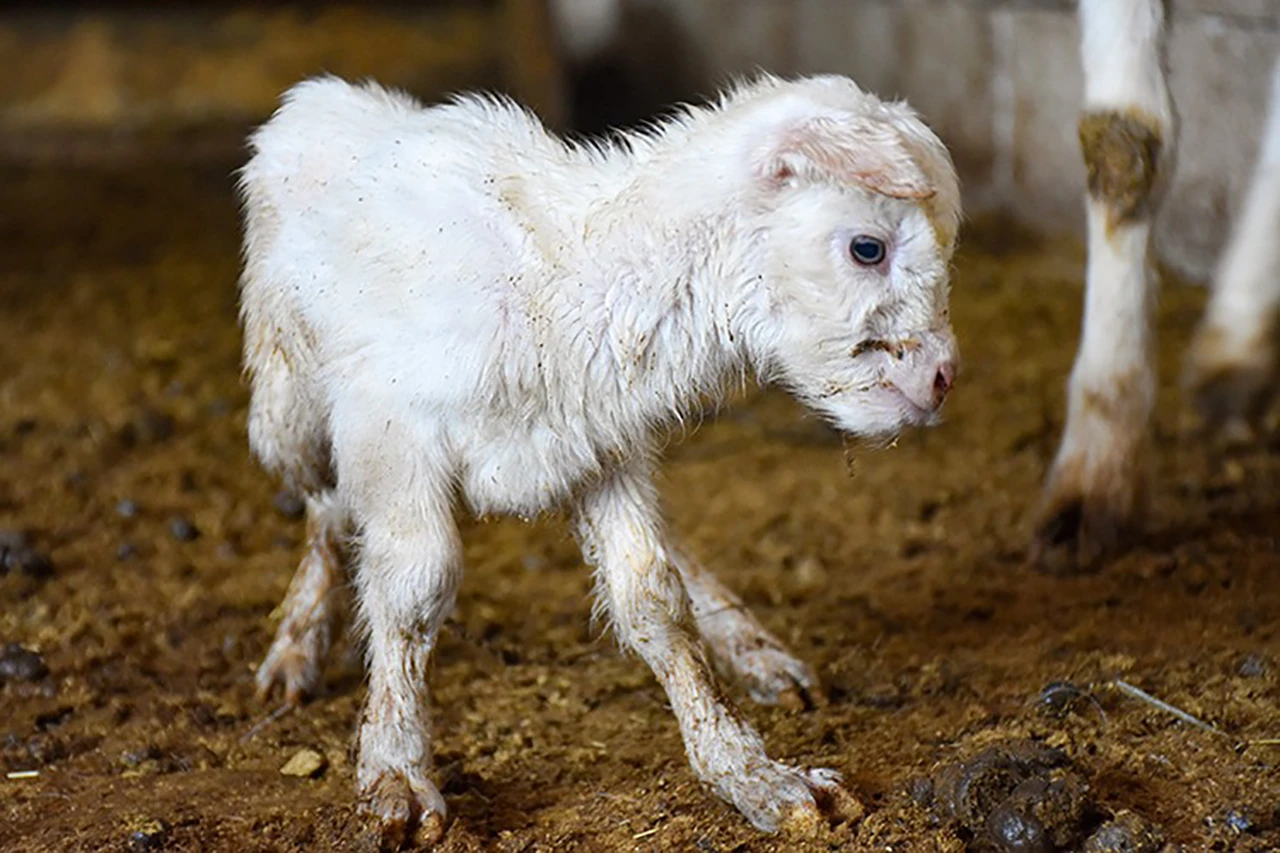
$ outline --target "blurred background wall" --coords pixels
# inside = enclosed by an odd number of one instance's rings
[[[301,77],[325,70],[350,77],[372,76],[430,99],[452,89],[481,86],[508,91],[533,104],[555,124],[593,130],[642,118],[670,101],[709,93],[726,76],[761,68],[783,73],[830,71],[850,74],[867,89],[913,102],[955,152],[972,212],[1007,211],[1040,228],[1081,231],[1083,172],[1074,134],[1082,81],[1072,0],[551,0],[438,0],[418,3],[276,4],[102,2],[0,5],[0,160],[131,161],[162,156],[196,159],[235,156],[247,127],[269,114],[280,91]],[[1280,55],[1280,0],[1172,0],[1171,79],[1182,125],[1179,166],[1157,239],[1164,258],[1183,273],[1202,278],[1210,270],[1250,172],[1273,59]]]
[[[95,2],[0,5],[0,158],[103,161],[138,156],[217,157],[252,124],[267,117],[282,90],[304,77],[326,72],[353,78],[371,77],[429,98],[460,88],[482,87],[506,90],[556,117],[562,113],[559,58],[551,48],[550,13],[544,0],[465,0],[450,2],[339,4],[335,3]]]

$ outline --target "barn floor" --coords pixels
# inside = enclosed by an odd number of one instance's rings
[[[674,722],[652,677],[589,622],[590,581],[560,520],[467,527],[468,579],[436,665],[438,769],[453,815],[444,850],[961,850],[991,842],[983,822],[1021,773],[1049,780],[1022,796],[1054,842],[1071,849],[1113,813],[1131,809],[1187,851],[1280,849],[1280,745],[1254,742],[1280,737],[1280,445],[1224,452],[1190,431],[1172,381],[1202,298],[1189,288],[1167,288],[1160,316],[1164,387],[1157,431],[1158,471],[1149,539],[1099,574],[1065,578],[1040,575],[1021,564],[1039,482],[1054,449],[1079,316],[1082,251],[1074,242],[1040,243],[979,227],[959,257],[953,306],[965,367],[944,426],[844,460],[840,442],[784,398],[765,393],[734,405],[669,451],[664,484],[672,521],[687,543],[822,675],[828,698],[810,709],[747,707],[776,756],[840,769],[868,812],[860,824],[817,828],[813,837],[763,837],[700,789],[686,766]],[[238,226],[226,171],[12,172],[0,175],[0,518],[11,555],[0,583],[0,772],[0,851],[350,849],[370,840],[352,806],[351,736],[364,690],[350,654],[330,669],[326,695],[285,716],[253,698],[252,673],[272,634],[272,614],[296,562],[302,526],[246,452],[235,306]],[[1119,678],[1218,727],[1204,732],[1116,689]],[[283,775],[280,768],[303,748],[321,752],[328,766],[315,779]],[[1061,752],[1018,764],[1036,743]],[[1126,823],[1113,838],[1150,836]],[[1006,840],[997,850],[1050,849]]]

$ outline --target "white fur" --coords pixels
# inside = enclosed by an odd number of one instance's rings
[[[1280,61],[1276,62],[1273,75],[1267,122],[1259,152],[1257,163],[1240,218],[1219,269],[1209,314],[1210,321],[1243,328],[1248,332],[1256,332],[1258,324],[1271,314],[1280,298]]]
[[[1092,199],[1088,200],[1088,292],[1081,348],[1072,381],[1074,386],[1110,385],[1113,376],[1136,370],[1148,375],[1133,406],[1150,410],[1155,382],[1151,365],[1150,317],[1154,302],[1154,279],[1149,270],[1150,220],[1116,229],[1113,239],[1106,234],[1107,205]],[[1162,0],[1081,0],[1082,58],[1085,71],[1084,111],[1139,109],[1155,120],[1167,140],[1160,165],[1166,171],[1172,164],[1170,150],[1175,131],[1172,106],[1161,63],[1165,37]],[[1138,420],[1145,422],[1146,412]]]
[[[1189,377],[1205,396],[1213,395],[1217,385],[1218,407],[1225,405],[1228,410],[1211,413],[1218,417],[1243,419],[1274,394],[1278,355],[1276,337],[1280,323],[1280,59],[1274,68],[1268,115],[1255,170],[1240,215],[1216,272],[1212,295],[1189,356]]]
[[[251,380],[250,442],[264,464],[313,496],[332,492],[360,535],[356,581],[360,612],[370,636],[370,689],[360,733],[359,783],[366,802],[393,832],[417,820],[442,827],[444,804],[433,784],[426,677],[440,624],[452,607],[462,564],[453,504],[459,499],[474,512],[530,516],[562,504],[573,506],[585,554],[598,566],[601,595],[620,639],[644,658],[667,690],[696,772],[761,828],[774,829],[792,808],[815,809],[814,790],[835,786],[831,772],[795,770],[766,758],[760,739],[721,696],[706,665],[699,629],[760,698],[773,699],[787,678],[808,687],[808,669],[779,648],[774,656],[736,654],[727,637],[753,635],[778,645],[752,618],[716,623],[710,607],[730,595],[668,543],[649,474],[657,434],[752,373],[784,385],[846,432],[883,433],[933,421],[950,384],[955,353],[947,318],[948,268],[959,216],[959,189],[945,148],[905,105],[883,103],[842,77],[784,81],[766,77],[651,130],[602,147],[573,147],[549,135],[531,115],[506,102],[468,96],[429,110],[396,93],[326,78],[302,83],[287,94],[279,112],[252,137],[253,156],[241,175],[247,229],[242,291],[246,364]],[[889,244],[889,260],[874,269],[854,264],[847,247],[854,234],[873,234]],[[315,687],[264,667],[261,682]]]

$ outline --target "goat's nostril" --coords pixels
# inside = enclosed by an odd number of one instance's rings
[[[938,367],[933,386],[935,405],[939,405],[944,401],[954,384],[954,366],[949,362],[944,362]]]

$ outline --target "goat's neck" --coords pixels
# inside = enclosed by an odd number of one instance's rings
[[[601,304],[604,329],[598,355],[613,367],[623,390],[649,419],[681,418],[759,361],[751,335],[759,325],[752,322],[763,287],[758,270],[760,236],[742,219],[741,187],[722,177],[705,174],[692,186],[688,181],[698,164],[687,156],[653,159],[637,166],[633,177],[619,193],[592,206],[587,251],[608,271]]]

